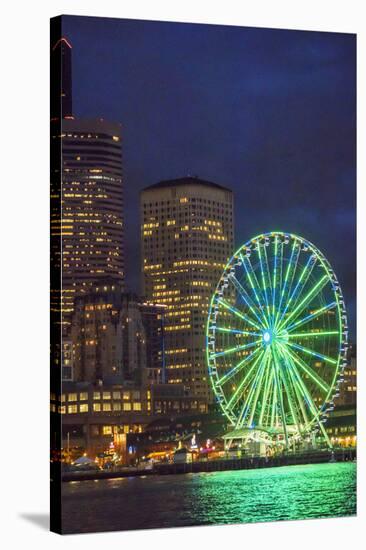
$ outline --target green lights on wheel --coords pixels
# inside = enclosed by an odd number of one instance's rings
[[[273,232],[256,236],[237,250],[226,266],[212,298],[208,317],[206,350],[209,373],[214,393],[224,413],[236,429],[254,428],[275,434],[288,444],[290,439],[304,437],[314,430],[320,430],[329,443],[323,424],[334,395],[338,391],[342,372],[346,364],[348,328],[343,296],[334,271],[322,253],[310,242],[296,235],[279,232]]]

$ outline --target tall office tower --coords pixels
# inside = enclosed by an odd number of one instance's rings
[[[74,295],[85,292],[94,284],[107,278],[120,284],[124,283],[123,214],[123,203],[120,126],[101,120],[62,120],[62,194],[61,201],[62,217],[61,221],[62,243],[62,289],[63,311],[67,317],[73,310]]]
[[[51,55],[55,56],[55,64],[59,69],[58,81],[54,85],[51,106],[51,149],[53,156],[51,175],[51,262],[62,274],[62,279],[56,288],[51,289],[51,309],[61,308],[64,332],[68,335],[75,296],[85,292],[100,280],[112,280],[119,284],[124,283],[124,250],[123,197],[121,144],[121,128],[119,124],[107,122],[102,119],[77,119],[72,112],[71,65],[71,46],[66,38],[60,38],[51,50]]]
[[[122,292],[122,287],[110,281],[96,286],[89,292],[76,298],[71,330],[72,357],[68,357],[73,373],[73,380],[77,382],[88,382],[93,383],[100,380],[108,384],[132,383],[145,386],[162,381],[164,365],[164,306],[142,303],[136,295]]]
[[[210,298],[225,265],[233,250],[233,195],[230,190],[217,184],[190,177],[161,182],[144,189],[140,195],[143,290],[143,294],[149,299],[166,305],[165,324],[165,360],[167,383],[184,384],[188,395],[203,397],[209,402],[212,398],[208,379],[205,355],[205,328]]]

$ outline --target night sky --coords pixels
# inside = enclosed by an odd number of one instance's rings
[[[343,289],[353,338],[355,338],[356,190],[356,98],[355,35],[236,27],[96,18],[64,17],[63,34],[72,42],[74,115],[80,117],[99,117],[122,123],[125,197],[127,283],[132,290],[139,291],[139,223],[138,194],[141,189],[160,180],[193,175],[227,186],[234,191],[235,213],[235,242],[237,247],[259,233],[274,230],[294,232],[314,242],[331,262]]]

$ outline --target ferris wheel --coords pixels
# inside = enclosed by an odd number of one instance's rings
[[[208,368],[213,390],[221,409],[236,430],[256,431],[281,440],[288,446],[290,440],[298,439],[320,430],[330,446],[324,425],[343,381],[343,370],[347,363],[348,333],[346,310],[342,293],[334,271],[324,256],[312,243],[297,235],[278,232],[271,232],[254,237],[236,251],[226,266],[211,300],[208,318],[206,344]]]

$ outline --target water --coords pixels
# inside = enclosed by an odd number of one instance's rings
[[[356,464],[346,462],[248,470],[193,474],[127,478],[67,483],[63,483],[63,532],[68,533],[199,525],[257,522],[356,515]]]

